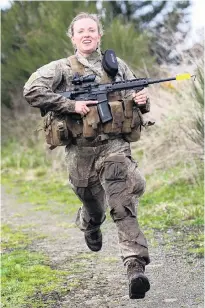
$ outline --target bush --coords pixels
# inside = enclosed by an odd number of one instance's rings
[[[190,136],[192,140],[193,141],[203,149],[204,147],[204,61],[203,61],[198,65],[197,70],[196,77],[197,79],[193,86],[193,94],[195,101],[195,112],[193,113],[194,119],[194,121],[193,134]]]

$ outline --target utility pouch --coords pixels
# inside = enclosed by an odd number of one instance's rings
[[[124,119],[124,113],[122,103],[122,101],[111,101],[110,103],[109,101],[109,106],[110,106],[113,119],[109,122],[104,124],[103,128],[103,132],[109,134],[119,134],[122,132],[122,128]]]
[[[139,140],[141,135],[141,127],[143,123],[143,120],[141,112],[140,112],[139,108],[135,108],[134,110],[133,108],[133,114],[131,126],[131,133],[125,134],[123,136],[126,141],[131,142],[135,142]]]
[[[98,113],[97,106],[93,106],[89,107],[90,111],[88,113],[83,119],[83,137],[88,138],[93,138],[97,137],[97,132],[98,124],[100,123],[100,119]]]
[[[83,131],[83,122],[81,116],[77,114],[70,114],[66,116],[66,122],[68,129],[72,134],[72,137],[75,138],[76,138],[82,135]]]
[[[126,133],[131,133],[131,128],[133,124],[132,125],[133,119],[133,100],[125,100],[124,103],[124,118],[125,116],[122,128],[122,133],[128,134]]]
[[[46,142],[50,145],[50,149],[52,149],[58,146],[61,146],[70,144],[72,139],[72,135],[68,128],[66,123],[66,119],[60,116],[55,115],[55,113],[51,111],[49,112],[48,112],[44,118],[44,126],[43,124],[45,134],[45,138]]]

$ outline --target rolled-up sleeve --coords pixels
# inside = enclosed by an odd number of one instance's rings
[[[58,85],[61,83],[63,75],[63,71],[61,59],[57,61],[54,61],[40,68],[30,76],[24,87],[23,94],[26,100],[32,107],[36,107],[48,111],[55,111],[61,113],[71,113],[75,112],[75,101],[66,98],[59,94],[54,92]]]

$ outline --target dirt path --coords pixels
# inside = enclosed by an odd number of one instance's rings
[[[73,286],[68,294],[63,298],[58,298],[58,290],[51,295],[57,299],[55,306],[43,306],[51,308],[119,308],[123,307],[130,308],[177,308],[194,307],[200,308],[204,307],[203,300],[203,259],[191,258],[185,255],[185,245],[171,250],[165,245],[163,238],[163,234],[157,233],[155,239],[155,245],[150,246],[151,264],[147,267],[146,272],[151,284],[151,289],[143,300],[130,300],[128,296],[128,289],[126,272],[119,257],[117,241],[117,234],[114,224],[110,221],[106,221],[102,227],[103,237],[103,250],[97,253],[90,252],[84,242],[83,235],[74,225],[75,217],[67,217],[63,214],[54,214],[44,211],[34,211],[32,205],[28,204],[20,204],[16,201],[15,196],[9,195],[2,191],[2,223],[6,223],[17,227],[30,224],[29,232],[37,232],[46,235],[45,238],[33,244],[32,250],[41,251],[49,255],[51,262],[51,266],[57,269],[70,270],[72,267],[73,271],[68,278],[68,282],[78,281],[78,286]],[[174,236],[170,235],[170,241],[175,242]]]

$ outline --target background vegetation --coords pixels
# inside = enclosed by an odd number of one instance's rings
[[[44,64],[57,59],[67,57],[73,53],[72,45],[66,35],[67,27],[75,15],[81,11],[96,12],[101,15],[105,31],[102,43],[102,49],[113,48],[119,57],[123,58],[135,72],[137,76],[164,77],[178,73],[189,72],[196,75],[196,81],[176,82],[153,86],[149,90],[152,103],[151,113],[145,117],[156,120],[156,125],[143,131],[142,138],[139,142],[132,144],[133,155],[147,179],[147,190],[141,201],[139,212],[140,222],[144,229],[151,230],[166,230],[170,228],[184,230],[188,233],[189,252],[199,257],[203,255],[203,196],[204,100],[203,38],[192,50],[186,50],[182,44],[189,32],[189,23],[190,1],[105,1],[100,4],[96,1],[15,1],[9,9],[2,11],[2,136],[2,184],[10,192],[15,192],[21,202],[30,202],[36,211],[47,211],[54,213],[74,214],[79,206],[79,202],[68,187],[64,161],[64,149],[60,147],[52,151],[48,150],[41,130],[42,120],[38,110],[31,109],[22,97],[22,88],[31,73]],[[48,290],[54,290],[66,273],[50,269],[47,257],[39,254],[30,254],[28,263],[28,245],[39,237],[25,234],[24,230],[14,230],[12,226],[2,225],[3,252],[3,307],[7,307],[9,297],[12,305],[22,305],[25,299],[41,288],[48,277],[52,277]],[[68,210],[67,203],[73,204]],[[17,281],[23,281],[17,287]],[[35,280],[36,274],[40,281]]]

